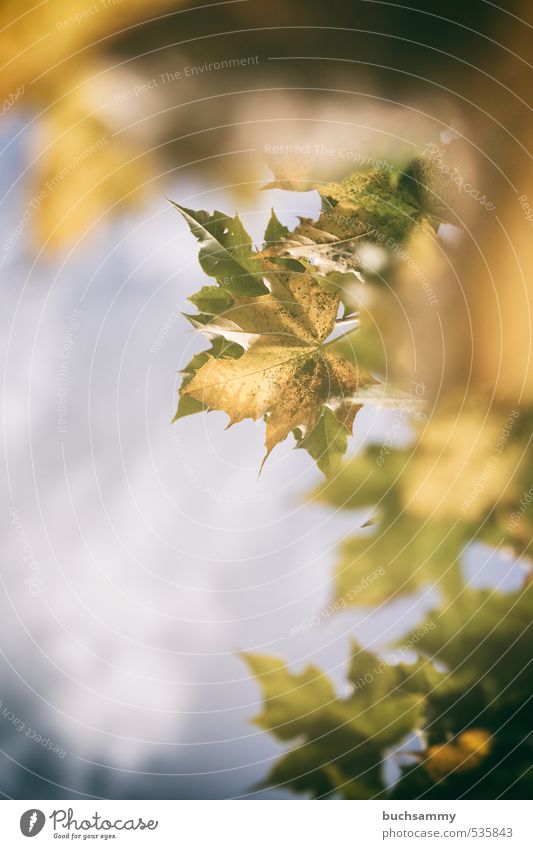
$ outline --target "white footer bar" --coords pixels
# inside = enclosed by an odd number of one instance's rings
[[[234,849],[324,849],[328,847],[372,849],[376,847],[458,847],[485,847],[489,849],[531,849],[533,842],[530,803],[523,801],[413,801],[385,803],[376,801],[164,801],[142,800],[110,801],[36,801],[5,801],[0,803],[0,843],[7,848],[23,846],[45,847],[67,845],[170,847],[230,847]]]

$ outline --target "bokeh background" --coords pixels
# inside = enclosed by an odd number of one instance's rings
[[[346,611],[301,628],[330,603],[335,544],[360,521],[307,502],[319,478],[305,453],[280,445],[258,476],[263,440],[262,425],[248,422],[226,432],[224,414],[191,417],[172,425],[180,369],[202,345],[180,313],[203,280],[193,238],[166,198],[190,207],[238,212],[258,243],[273,205],[286,225],[319,211],[318,194],[260,190],[274,171],[301,167],[317,179],[333,178],[377,159],[401,164],[433,144],[452,144],[499,211],[479,228],[480,205],[471,202],[461,212],[466,235],[453,269],[438,270],[440,345],[428,330],[418,338],[427,385],[487,380],[501,393],[531,394],[529,285],[521,272],[532,232],[516,199],[530,187],[530,11],[525,3],[409,3],[234,0],[205,4],[158,0],[51,0],[40,4],[7,1],[0,10],[2,112],[0,135],[2,418],[0,793],[14,798],[288,798],[285,790],[254,790],[283,747],[252,724],[261,696],[238,653],[258,651],[281,655],[297,668],[312,659],[342,687],[351,634],[372,647],[384,646],[435,601],[432,590],[384,610]],[[409,425],[392,410],[369,408],[358,416],[353,448],[371,440],[409,440]],[[504,568],[509,589],[522,581],[520,563],[498,563],[494,552],[477,546],[466,559],[471,580],[483,586]],[[512,247],[500,234],[502,220],[515,235]],[[520,280],[519,297],[507,298],[513,279]]]

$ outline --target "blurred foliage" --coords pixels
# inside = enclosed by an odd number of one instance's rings
[[[350,113],[357,117],[377,92],[396,90],[402,103],[423,66],[439,87],[457,69],[452,53],[468,48],[468,57],[489,73],[498,57],[486,58],[483,38],[472,40],[472,23],[479,29],[493,27],[498,11],[480,0],[468,6],[456,0],[448,1],[446,20],[430,14],[420,0],[409,9],[401,6],[332,0],[326,6],[318,0],[275,0],[267,6],[257,0],[211,4],[178,0],[49,0],[45,3],[5,0],[0,10],[0,45],[4,59],[0,90],[8,111],[25,117],[30,158],[27,204],[35,204],[31,231],[41,245],[63,246],[80,236],[103,215],[115,213],[122,205],[138,201],[151,187],[164,191],[159,178],[182,169],[183,163],[234,184],[236,193],[257,180],[266,141],[302,142],[301,114],[309,114],[315,123],[304,127],[305,138],[322,143],[331,141],[331,125],[319,128],[316,115],[346,117],[345,90],[354,92],[353,70],[362,101],[350,100]],[[401,138],[397,118],[382,138],[412,155],[414,141]],[[287,55],[293,55],[297,39],[302,55],[330,57],[331,61],[292,63],[290,84],[287,88]],[[336,122],[335,137],[349,142],[353,130]],[[418,142],[427,137],[420,118],[413,111],[411,127],[418,121]],[[204,70],[231,59],[237,63],[217,73]],[[261,156],[253,161],[245,154],[256,146]],[[383,118],[375,101],[372,108],[379,125]],[[509,8],[520,13],[520,3],[512,1]],[[242,147],[244,155],[226,156]],[[457,107],[444,106],[444,117]]]
[[[28,0],[6,0],[0,10],[0,50],[5,60],[0,85],[2,100],[7,101],[14,92],[22,90],[23,94],[15,106],[32,110],[29,119],[33,125],[33,156],[29,205],[34,204],[36,212],[34,217],[38,238],[52,246],[60,245],[80,235],[111,207],[119,201],[132,199],[152,173],[151,165],[141,156],[142,148],[132,134],[116,134],[119,129],[113,114],[112,98],[116,91],[117,77],[105,56],[110,40],[119,36],[121,32],[146,20],[148,16],[177,6],[174,0],[104,0],[88,3],[84,0],[50,0],[36,5]]]
[[[517,531],[527,512],[518,505],[527,491],[532,460],[530,449],[512,469],[505,462],[516,462],[518,447],[524,447],[524,432],[531,432],[532,417],[524,412],[524,418],[506,438],[509,443],[500,462],[513,486],[488,486],[481,493],[475,484],[467,491],[459,484],[469,464],[462,445],[458,446],[456,472],[459,488],[444,466],[442,476],[437,473],[442,461],[442,443],[421,440],[410,449],[390,451],[382,465],[377,460],[383,456],[375,445],[347,462],[338,476],[320,490],[315,497],[338,508],[368,510],[378,519],[368,534],[354,536],[341,544],[335,596],[343,606],[384,604],[423,587],[437,587],[443,601],[426,616],[414,633],[391,644],[391,652],[417,651],[419,660],[402,665],[402,675],[417,682],[416,692],[423,695],[416,714],[410,714],[406,725],[391,723],[390,716],[402,717],[396,698],[405,688],[394,679],[399,667],[374,654],[358,653],[360,691],[343,706],[350,718],[367,709],[373,721],[365,742],[339,717],[333,695],[312,729],[295,698],[290,709],[303,713],[299,722],[291,715],[290,740],[308,738],[275,767],[268,780],[275,785],[288,785],[298,792],[354,798],[385,796],[396,798],[529,798],[531,791],[531,627],[533,612],[530,561],[524,560],[524,588],[514,592],[469,589],[462,570],[462,551],[473,540],[487,541],[517,557],[525,557],[521,538],[528,530]],[[289,693],[272,689],[268,669],[275,661],[262,658],[254,667],[269,707],[260,723],[279,736],[288,718]],[[417,455],[419,447],[427,464],[431,444],[434,475],[424,478],[425,501],[411,497],[417,480]],[[383,767],[392,757],[403,770],[392,789],[384,776]],[[427,428],[437,425],[450,439],[454,428],[446,419],[436,412]],[[475,444],[480,420],[471,415],[471,429],[460,436],[470,445]],[[384,729],[391,732],[384,749],[372,748],[372,741]],[[499,439],[485,445],[485,460],[495,456]],[[416,750],[404,753],[407,736],[420,742]],[[424,688],[419,681],[420,664],[430,679]],[[440,518],[434,504],[446,503],[445,520]],[[294,675],[289,692],[299,690],[299,677]],[[321,744],[331,734],[338,748]],[[316,709],[310,697],[306,702],[308,712]],[[450,506],[455,491],[455,516]],[[373,775],[370,785],[362,779]],[[501,520],[506,510],[506,529]],[[497,415],[491,426],[502,421]]]
[[[440,205],[438,164],[412,162],[401,171],[357,173],[336,185],[283,175],[271,185],[292,190],[314,188],[320,192],[323,208],[317,221],[305,220],[291,233],[272,215],[262,251],[254,252],[247,236],[225,216],[183,211],[200,243],[202,266],[218,280],[191,299],[200,308],[209,308],[191,320],[219,345],[249,335],[235,359],[221,359],[216,350],[187,368],[180,403],[192,396],[202,407],[227,410],[232,420],[265,412],[268,423],[273,390],[290,399],[295,414],[308,419],[308,387],[300,375],[292,374],[293,388],[266,373],[273,367],[262,354],[263,334],[294,333],[301,340],[308,321],[328,329],[308,343],[367,373],[366,385],[331,394],[314,405],[310,431],[293,427],[298,446],[306,448],[327,476],[312,498],[337,509],[358,511],[360,531],[341,542],[336,573],[336,607],[382,605],[421,590],[439,590],[440,602],[413,631],[389,646],[388,657],[353,646],[345,695],[339,695],[327,675],[313,666],[294,673],[277,658],[253,655],[246,658],[263,691],[264,710],[255,722],[291,747],[274,766],[265,784],[321,798],[527,798],[531,793],[529,712],[531,647],[528,633],[533,613],[530,561],[524,558],[524,585],[519,591],[472,590],[464,578],[463,553],[472,541],[488,543],[509,557],[526,558],[531,545],[531,485],[533,413],[525,406],[506,406],[479,389],[462,398],[455,386],[433,398],[408,356],[388,370],[387,357],[405,348],[411,316],[403,324],[394,304],[408,298],[418,283],[414,255],[437,273],[458,251],[439,236],[441,223],[454,220],[458,197]],[[337,412],[354,403],[385,403],[399,408],[389,435],[342,463],[347,441]],[[342,327],[348,318],[356,327],[324,344],[337,313]],[[408,422],[413,436],[404,448],[395,446],[395,429]],[[242,297],[239,287],[254,274],[255,296]],[[239,258],[242,276],[218,277],[232,268]],[[394,760],[400,776],[392,784],[386,766]],[[388,318],[377,335],[370,332],[381,314]],[[298,421],[291,419],[283,429],[283,438]],[[248,394],[263,408],[248,407]],[[253,372],[253,388],[248,393],[248,372]],[[281,298],[278,277],[287,281]],[[240,368],[252,356],[247,374]]]
[[[401,664],[395,667],[380,664],[377,658],[354,644],[348,674],[349,695],[338,698],[330,680],[319,670],[309,665],[301,674],[294,674],[277,658],[247,655],[246,660],[261,685],[265,703],[264,712],[254,721],[283,741],[295,741],[296,745],[275,766],[265,783],[322,797],[341,792],[344,798],[363,799],[379,793],[382,786],[382,764],[386,750],[419,725],[424,707],[424,699],[431,685],[421,664],[416,670]]]

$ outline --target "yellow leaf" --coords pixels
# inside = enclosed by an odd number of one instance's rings
[[[32,219],[28,232],[49,246],[58,247],[80,235],[104,213],[137,199],[157,172],[157,154],[146,151],[146,141],[136,132],[127,131],[132,118],[127,109],[135,99],[128,104],[117,103],[115,98],[127,79],[130,89],[140,81],[134,68],[122,69],[112,55],[112,43],[131,27],[151,20],[157,13],[176,8],[176,0],[103,0],[91,3],[84,0],[52,0],[36,3],[25,0],[4,0],[0,8],[0,52],[4,60],[0,84],[1,101],[32,110],[31,129],[33,156],[26,216]]]
[[[308,430],[315,422],[321,407],[332,397],[350,396],[356,391],[362,380],[356,367],[316,346],[288,344],[286,336],[273,336],[260,339],[237,360],[223,360],[212,358],[199,369],[192,381],[183,388],[181,394],[192,396],[211,408],[227,412],[231,425],[246,418],[258,419],[266,415],[266,442],[267,454],[297,426]],[[343,409],[344,420],[350,420],[350,415]]]
[[[505,494],[506,499],[510,498],[517,488],[516,473],[520,465],[521,448],[509,439],[514,420],[506,420],[504,414],[492,413],[482,421],[478,410],[472,409],[446,411],[434,416],[423,431],[415,456],[409,466],[409,474],[406,479],[405,502],[407,511],[418,518],[448,519],[462,516],[474,522]]]
[[[310,274],[294,272],[280,272],[278,267],[265,261],[264,268],[270,287],[269,294],[253,298],[235,298],[232,306],[199,329],[210,334],[217,333],[238,342],[241,335],[243,346],[251,344],[242,356],[233,360],[211,357],[181,389],[180,395],[193,397],[210,408],[227,412],[231,425],[246,418],[266,418],[266,455],[296,427],[304,433],[315,425],[323,404],[329,402],[338,421],[350,429],[359,405],[350,400],[361,385],[373,382],[370,377],[361,373],[354,364],[329,351],[324,342],[333,330],[339,305],[339,294],[326,293]]]

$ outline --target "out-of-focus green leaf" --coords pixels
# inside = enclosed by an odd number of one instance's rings
[[[404,736],[417,728],[424,710],[424,692],[414,692],[403,684],[409,676],[409,665],[390,666],[378,657],[354,645],[348,675],[348,696],[339,697],[325,674],[315,667],[309,666],[300,674],[292,673],[278,658],[249,655],[245,658],[263,691],[264,709],[255,722],[282,740],[295,742],[295,747],[278,761],[265,784],[289,786],[297,792],[310,794],[314,796],[339,795],[345,798],[366,798],[384,791],[382,768],[387,748],[400,742]]]
[[[347,446],[350,432],[346,426],[340,422],[335,415],[328,407],[324,406],[313,428],[304,435],[299,428],[294,431],[297,442],[296,447],[305,449],[316,462],[319,468],[327,478],[331,478],[339,471]]]
[[[373,605],[390,601],[432,584],[448,595],[453,595],[462,585],[462,574],[460,556],[466,542],[464,529],[448,524],[428,522],[424,524],[402,517],[388,524],[383,521],[377,524],[370,535],[350,537],[340,545],[339,559],[336,569],[336,596],[359,605]],[[365,587],[364,593],[354,592],[375,569],[382,569],[384,573]]]

